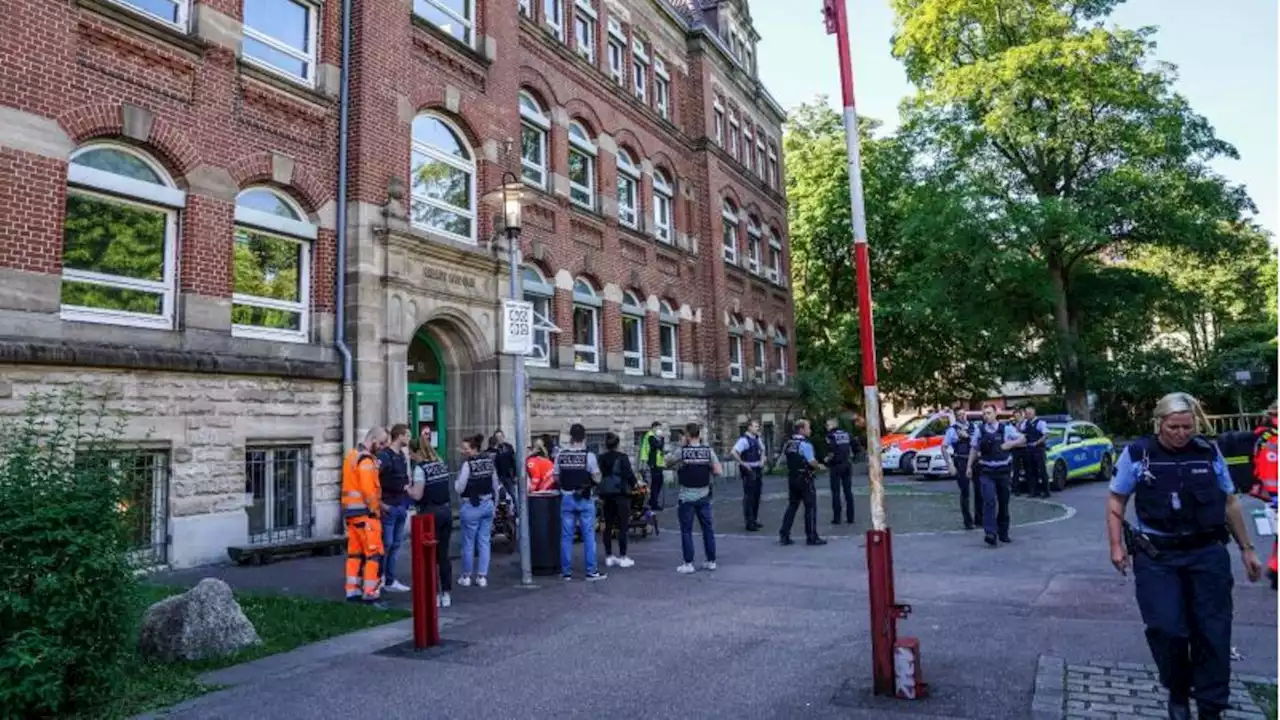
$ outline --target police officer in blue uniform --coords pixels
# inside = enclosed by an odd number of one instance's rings
[[[677,568],[677,572],[687,574],[695,572],[692,530],[695,516],[701,529],[705,556],[704,570],[716,571],[716,549],[711,497],[713,478],[722,474],[722,467],[715,452],[701,441],[701,426],[696,423],[687,423],[682,447],[666,456],[666,467],[675,469],[679,488],[677,513],[681,534],[682,564]]]
[[[764,450],[760,438],[760,425],[758,420],[751,420],[742,436],[737,440],[731,451],[731,456],[738,464],[743,490],[743,504],[745,528],[748,532],[754,532],[763,528],[758,519],[763,483],[763,472]]]
[[[972,427],[964,418],[963,410],[957,410],[950,426],[945,433],[944,442],[952,454],[952,464],[955,470],[957,484],[960,492],[960,505],[965,530],[971,530],[983,523],[982,500],[977,478],[973,478],[972,507],[972,515],[970,509],[971,485],[969,467],[972,444],[971,439]]]
[[[852,493],[852,472],[853,440],[850,434],[838,426],[838,420],[830,417],[827,421],[827,434],[828,454],[825,459],[829,470],[832,498],[833,516],[832,525],[841,525],[841,494],[843,491],[845,517],[850,525],[854,523],[854,503]]]
[[[780,530],[780,544],[793,545],[790,535],[796,512],[800,505],[804,505],[804,522],[807,545],[815,546],[828,544],[818,535],[816,512],[816,492],[813,472],[821,467],[815,458],[814,448],[808,439],[811,433],[809,421],[802,419],[796,421],[793,434],[782,450],[786,460],[788,472],[788,503]]]
[[[997,541],[1010,544],[1009,529],[1010,525],[1009,510],[1010,486],[1012,481],[1011,470],[1014,449],[1025,445],[1026,440],[1011,425],[997,421],[995,405],[985,404],[983,408],[983,422],[978,424],[971,439],[977,446],[977,452],[971,452],[969,464],[969,477],[977,477],[981,488],[983,500],[984,540],[989,546],[997,546]]]
[[[1233,578],[1225,542],[1232,537],[1240,548],[1247,577],[1253,583],[1261,577],[1261,564],[1255,553],[1225,460],[1211,443],[1195,431],[1204,418],[1197,400],[1185,393],[1171,393],[1160,400],[1155,408],[1158,435],[1143,437],[1127,447],[1118,460],[1110,486],[1107,523],[1113,564],[1123,575],[1132,561],[1138,603],[1146,629],[1146,636],[1163,684],[1168,691],[1168,716],[1175,720],[1190,719],[1189,699],[1195,698],[1201,720],[1217,720],[1229,708]],[[1123,520],[1129,497],[1134,499],[1136,523],[1131,527]]]
[[[1023,428],[1020,432],[1025,436],[1027,442],[1025,452],[1023,467],[1027,493],[1032,497],[1043,498],[1050,498],[1046,465],[1046,455],[1045,444],[1048,438],[1048,427],[1045,421],[1037,418],[1035,406],[1029,404],[1024,407]]]
[[[565,581],[572,580],[572,554],[576,527],[580,529],[583,538],[584,550],[585,577],[589,581],[601,580],[608,576],[598,572],[595,531],[596,510],[592,494],[594,486],[598,485],[601,477],[596,454],[585,449],[586,430],[583,425],[575,423],[570,427],[570,444],[556,455],[553,472],[557,480],[561,493],[561,554],[562,576]]]
[[[1012,495],[1019,496],[1029,492],[1026,479],[1027,452],[1024,446],[1011,449],[1011,478],[1010,483]],[[1024,410],[1018,406],[1014,411],[1012,426],[1015,431],[1025,436],[1026,424]]]

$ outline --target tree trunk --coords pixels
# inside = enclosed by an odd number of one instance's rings
[[[1076,419],[1090,420],[1085,381],[1080,366],[1078,350],[1078,332],[1068,298],[1068,269],[1063,266],[1059,258],[1050,256],[1048,264],[1054,304],[1054,313],[1057,347],[1067,412]]]

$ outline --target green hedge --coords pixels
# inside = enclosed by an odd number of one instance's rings
[[[0,705],[6,717],[38,717],[88,713],[110,702],[121,683],[131,643],[136,584],[128,559],[130,514],[143,506],[128,501],[134,495],[126,472],[130,458],[117,445],[122,422],[107,415],[102,404],[88,405],[79,391],[29,397],[23,415],[0,422],[0,600]]]

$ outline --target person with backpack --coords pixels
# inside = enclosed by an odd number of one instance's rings
[[[604,516],[603,540],[606,556],[606,567],[632,567],[635,563],[627,554],[632,498],[633,492],[639,483],[628,456],[618,450],[620,439],[617,434],[610,432],[605,436],[605,452],[597,458],[602,475],[599,493],[602,500]],[[619,556],[614,556],[611,535],[617,533]]]
[[[737,462],[743,489],[743,505],[745,528],[747,532],[756,532],[764,527],[758,520],[763,484],[763,467],[765,451],[759,437],[760,429],[759,421],[751,420],[742,436],[735,443],[731,451],[731,457]]]
[[[1012,450],[1026,446],[1026,438],[1015,430],[1010,424],[997,421],[997,412],[994,405],[987,403],[982,407],[983,421],[977,425],[973,439],[978,451],[971,452],[968,469],[970,477],[974,477],[975,467],[982,492],[983,500],[984,541],[990,546],[997,547],[997,542],[1012,543],[1009,533],[1010,524],[1009,505],[1012,478],[1011,467],[1014,463]]]

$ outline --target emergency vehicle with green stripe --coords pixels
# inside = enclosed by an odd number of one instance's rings
[[[1048,430],[1046,445],[1046,473],[1054,490],[1063,490],[1069,481],[1086,478],[1109,481],[1112,476],[1117,452],[1111,439],[1095,424],[1083,421],[1066,421],[1062,422],[1047,422]]]

